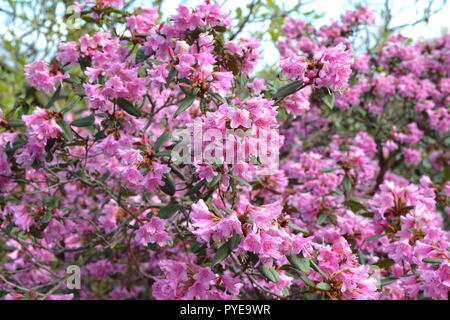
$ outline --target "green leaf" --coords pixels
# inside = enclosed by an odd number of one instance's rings
[[[190,196],[195,194],[196,193],[206,184],[206,180],[204,179],[198,183],[191,189],[187,192],[186,191],[186,196]]]
[[[156,156],[161,158],[162,157],[171,157],[171,155],[172,151],[170,150],[163,150],[165,151],[161,151],[156,154]]]
[[[104,132],[104,131],[99,130],[95,135],[95,137],[94,135],[95,141],[99,141],[106,138],[106,136]]]
[[[352,184],[349,177],[346,175],[343,180],[343,187],[345,192],[347,193],[351,192],[352,188]]]
[[[165,174],[162,180],[165,183],[163,187],[161,187],[161,190],[168,195],[172,196],[175,194],[176,190],[174,179],[170,173],[166,174]]]
[[[380,286],[385,286],[390,284],[394,282],[400,278],[398,277],[393,277],[389,278],[386,278],[381,280],[380,282]]]
[[[311,280],[304,275],[300,273],[299,272],[299,276],[302,281],[309,286],[313,288],[317,285]]]
[[[321,216],[320,214],[316,222],[319,225],[323,225],[326,221],[328,219],[328,215],[326,213],[322,213]]]
[[[224,26],[218,25],[213,28],[213,29],[218,32],[222,32],[220,33],[226,32],[227,28]]]
[[[175,203],[170,203],[165,207],[161,208],[158,217],[162,219],[167,219],[169,218],[178,211],[181,207],[179,204]]]
[[[327,291],[331,290],[331,286],[327,283],[325,282],[321,282],[316,284],[316,288],[322,291]]]
[[[8,126],[13,127],[20,127],[25,125],[25,122],[23,120],[19,119],[12,119],[14,120],[9,120],[8,122]]]
[[[177,73],[176,69],[172,68],[169,72],[168,76],[166,80],[166,88],[168,88],[170,84],[174,79],[176,77]]]
[[[3,245],[0,245],[0,248],[5,251],[11,252],[17,250],[16,248],[5,244],[1,244]]]
[[[239,19],[242,17],[242,8],[238,7],[236,10],[236,18]]]
[[[157,153],[161,147],[162,146],[171,138],[171,134],[168,132],[166,131],[157,139],[153,148]]]
[[[272,282],[277,283],[279,280],[279,275],[277,271],[274,268],[270,267],[272,268],[265,267],[265,266],[261,264],[258,269],[265,278]]]
[[[310,270],[310,260],[306,258],[299,257],[298,255],[289,255],[291,256],[287,256],[288,261],[296,268],[305,273],[308,273]]]
[[[59,85],[56,90],[55,92],[49,100],[47,104],[44,108],[47,109],[51,108],[57,100],[59,97],[59,96],[61,89],[61,85]]]
[[[148,59],[148,57],[145,53],[145,49],[143,48],[141,48],[137,50],[136,54],[136,58],[135,60],[136,64],[142,63]]]
[[[278,89],[278,91],[273,95],[272,99],[279,100],[284,98],[294,93],[298,90],[303,86],[303,82],[299,80],[296,80]]]
[[[232,250],[234,250],[239,244],[241,240],[242,236],[238,234],[235,233],[229,240],[221,245],[216,253],[212,266],[216,265],[222,261],[231,254]]]
[[[11,232],[15,226],[16,225],[12,222],[10,222],[6,227],[4,230],[5,233],[7,234],[11,233]]]
[[[327,88],[322,88],[317,90],[320,99],[331,111],[334,107],[335,103],[335,97],[334,93]]]
[[[71,84],[78,85],[80,85],[82,81],[79,76],[78,76],[74,74],[69,74],[69,78],[64,80],[65,81]]]
[[[212,190],[216,188],[220,181],[222,176],[221,174],[217,174],[213,179],[208,185],[207,188],[210,190]]]
[[[59,207],[60,203],[60,198],[56,197],[45,197],[44,200],[44,206],[51,209],[55,209],[55,208]]]
[[[188,95],[181,103],[180,107],[177,110],[174,115],[174,119],[175,118],[181,113],[189,108],[195,100],[195,98],[197,97]]]
[[[332,172],[343,169],[339,167],[334,167],[336,168],[327,168],[319,170],[319,172],[326,173]]]
[[[315,271],[319,272],[324,279],[328,279],[328,277],[321,269],[313,260],[310,260],[310,263],[312,267]]]
[[[364,241],[373,241],[381,238],[387,235],[384,234],[380,234],[376,235],[370,236],[364,239]]]
[[[205,99],[201,99],[200,102],[200,109],[202,113],[203,114],[204,114],[208,111],[209,105],[210,104],[209,100]]]
[[[346,199],[353,201],[361,203],[362,202],[367,202],[368,200],[369,199],[354,196],[350,196]]]
[[[395,261],[391,259],[383,259],[373,264],[375,265],[381,268],[382,268],[386,269],[395,264]]]
[[[241,241],[242,237],[242,236],[236,233],[235,233],[232,238],[230,238],[229,242],[228,240],[228,244],[230,248],[230,250],[233,250],[237,248]]]
[[[47,212],[40,218],[40,223],[41,221],[44,225],[45,224],[49,223],[52,217],[52,213],[49,211]]]
[[[438,264],[444,262],[445,260],[441,258],[433,257],[429,257],[422,259],[423,262],[430,263],[436,263]]]
[[[371,212],[363,212],[361,213],[357,213],[360,215],[367,218],[373,218],[374,214]]]
[[[138,118],[141,117],[142,114],[140,110],[135,107],[131,102],[123,98],[118,98],[117,101],[117,105],[122,109],[129,114],[134,116]]]
[[[70,111],[81,101],[81,97],[79,96],[77,96],[70,104],[63,108],[60,112],[63,114],[64,114]]]
[[[239,177],[229,174],[227,175],[234,180],[238,181],[238,182],[247,186],[251,186],[251,184],[245,180]]]
[[[366,210],[366,208],[362,204],[351,197],[348,198],[348,199],[344,201],[344,205],[345,205],[349,208],[355,213],[361,210]]]
[[[76,120],[71,123],[72,126],[79,127],[86,127],[91,125],[95,122],[95,118],[93,114],[92,114],[87,117],[86,117],[79,119]]]
[[[231,254],[231,249],[228,243],[225,243],[221,245],[217,251],[214,259],[212,265],[215,266],[229,256],[230,252]]]
[[[197,242],[194,242],[190,249],[191,252],[195,253],[199,253],[201,250],[203,246],[202,243],[195,241]]]
[[[296,225],[297,224],[290,223],[288,226],[295,230],[299,231],[306,235],[309,234],[309,231]]]
[[[84,70],[88,67],[91,67],[92,65],[92,58],[89,56],[80,56],[80,58],[78,60],[81,68]]]
[[[153,59],[147,59],[147,63],[152,64],[161,65],[166,63],[164,62],[159,60]]]
[[[277,115],[276,118],[278,121],[283,122],[287,121],[289,117],[289,115],[287,111],[284,107],[280,106],[278,109]]]
[[[63,130],[62,134],[65,139],[70,142],[74,141],[73,140],[73,133],[71,128],[67,122],[63,120],[59,120],[58,123],[58,124],[61,128]]]
[[[358,248],[358,257],[360,264],[366,264],[367,262],[367,257],[360,248],[359,250]]]

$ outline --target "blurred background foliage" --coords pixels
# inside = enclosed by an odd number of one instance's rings
[[[43,59],[50,62],[60,42],[64,41],[77,40],[81,35],[98,30],[99,26],[88,19],[77,19],[78,28],[68,28],[67,24],[73,15],[74,0],[0,0],[0,107],[5,114],[20,107],[25,110],[38,106],[46,105],[51,96],[28,87],[25,81],[23,71],[24,65],[38,59]],[[315,10],[310,7],[318,2],[311,0],[223,0],[218,2],[224,7],[232,8],[231,15],[234,25],[227,32],[227,38],[233,40],[245,34],[262,40],[261,52],[265,58],[263,66],[259,68],[258,76],[268,79],[274,79],[278,73],[278,65],[273,63],[278,60],[272,55],[276,54],[273,44],[283,35],[282,28],[286,16],[300,17],[310,23],[324,17]],[[445,8],[447,0],[405,0],[405,6],[414,6],[421,2],[420,10],[415,17],[401,25],[393,25],[392,21],[395,14],[392,4],[395,0],[383,0],[379,14],[382,19],[374,30],[368,30],[366,39],[360,44],[367,46],[371,44],[370,39],[383,39],[393,32],[405,27],[429,22],[433,15]],[[128,11],[141,5],[150,6],[159,6],[161,19],[166,19],[170,14],[168,8],[172,9],[180,3],[192,5],[202,0],[183,0],[179,1],[169,0],[126,0],[124,11]],[[349,5],[358,5],[358,2],[348,0]],[[62,90],[59,98],[67,98]],[[328,9],[321,7],[321,12]]]

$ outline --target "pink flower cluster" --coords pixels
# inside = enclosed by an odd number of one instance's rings
[[[69,76],[58,70],[50,70],[44,61],[39,60],[25,66],[25,76],[29,84],[38,90],[44,89],[46,91],[50,91],[54,88],[56,84],[68,78]]]
[[[7,282],[0,282],[1,299],[187,299],[448,299],[450,288],[449,222],[450,210],[449,153],[450,36],[416,43],[394,34],[379,46],[353,58],[353,37],[363,24],[374,23],[374,14],[366,5],[343,14],[342,19],[316,29],[309,23],[288,17],[282,29],[286,35],[277,43],[281,57],[277,74],[253,76],[260,58],[258,40],[244,37],[226,40],[233,21],[211,0],[192,8],[181,4],[169,20],[158,23],[158,9],[141,7],[129,15],[108,6],[121,7],[124,1],[87,1],[78,8],[109,28],[107,15],[118,14],[126,31],[120,37],[106,30],[83,35],[78,41],[62,43],[50,67],[40,60],[24,67],[28,84],[38,90],[59,90],[45,106],[17,106],[17,113],[0,114],[0,272]],[[176,162],[171,152],[183,141],[181,131],[196,144],[196,129],[211,130],[232,142],[214,150],[214,161],[194,158],[186,162]],[[257,133],[278,137],[275,144],[267,147],[268,154],[280,156],[267,164],[260,158],[240,162],[235,159],[260,145]],[[75,295],[64,286],[48,292],[46,288],[65,280],[67,267],[75,265],[81,267],[81,290]],[[229,133],[231,129],[248,134],[241,139]],[[204,148],[220,141],[211,139],[198,144]]]
[[[324,87],[337,91],[346,87],[352,71],[351,72],[352,61],[350,56],[350,52],[346,51],[344,46],[342,43],[332,48],[322,48],[314,51],[314,60],[310,61],[304,56],[291,56],[281,61],[281,69],[292,79],[298,79],[308,84],[313,83],[315,87],[319,88]]]

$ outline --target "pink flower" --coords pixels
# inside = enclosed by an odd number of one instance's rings
[[[346,24],[351,25],[369,23],[373,23],[375,20],[375,15],[374,11],[370,10],[368,6],[369,5],[361,5],[363,6],[359,6],[356,10],[349,10],[345,12],[342,16],[342,21]]]
[[[139,229],[136,233],[136,241],[142,245],[145,246],[150,243],[156,243],[161,246],[165,244],[170,238],[167,232],[164,231],[165,227],[165,221],[157,217],[153,217],[142,226]]]
[[[154,25],[158,17],[158,8],[149,8],[141,7],[136,10],[134,14],[126,18],[126,25],[132,32],[139,33],[148,33]]]
[[[274,221],[276,219],[280,216],[282,209],[281,205],[277,202],[271,204],[253,208],[250,213],[254,226],[259,229],[268,230],[271,228]]]
[[[208,242],[211,235],[213,231],[214,225],[219,219],[211,213],[203,200],[200,200],[199,202],[192,204],[192,210],[190,216],[194,230],[194,234],[202,240]]]
[[[204,242],[209,242],[211,237],[213,240],[218,241],[229,238],[234,234],[232,233],[242,234],[241,224],[237,217],[235,212],[227,214],[223,217],[219,217],[210,212],[204,201],[200,200],[192,205],[192,210],[190,214],[190,217],[192,221],[192,231],[198,238]]]
[[[31,226],[35,224],[35,222],[32,216],[28,211],[26,207],[27,206],[19,205],[11,205],[7,208],[12,212],[13,216],[13,220],[16,225],[22,230],[29,231]]]
[[[255,93],[259,93],[266,88],[265,85],[265,81],[262,79],[258,78],[254,78],[253,81],[248,83],[247,86],[248,88],[252,89]]]
[[[282,71],[288,75],[291,79],[295,79],[303,81],[305,78],[306,72],[308,68],[308,64],[305,57],[301,56],[294,56],[282,60],[281,63],[281,67]]]
[[[319,88],[322,87],[326,87],[335,90],[340,90],[348,85],[348,81],[352,72],[351,68],[352,64],[351,52],[345,50],[345,47],[342,43],[333,48],[324,48],[316,52],[314,56],[316,60],[323,65],[318,73],[318,77],[315,81],[315,86]]]
[[[23,115],[22,119],[25,123],[27,127],[28,134],[34,138],[44,141],[50,138],[55,138],[62,130],[59,126],[56,121],[56,117],[53,117],[51,113],[47,109],[36,108],[31,115]]]
[[[412,149],[408,148],[406,148],[403,150],[403,154],[404,158],[406,164],[418,164],[421,162],[422,158],[422,152],[419,150]]]
[[[72,42],[61,43],[59,46],[60,51],[56,53],[56,55],[59,60],[63,65],[69,63],[77,63],[79,58],[78,45],[77,43],[72,41]]]
[[[230,108],[228,113],[231,120],[230,127],[234,129],[239,127],[250,128],[251,126],[250,116],[248,111],[246,110]]]
[[[26,79],[30,85],[38,90],[43,89],[48,92],[54,89],[56,83],[63,81],[65,79],[69,78],[69,76],[59,71],[55,73],[51,73],[44,61],[39,60],[25,66],[25,75]]]

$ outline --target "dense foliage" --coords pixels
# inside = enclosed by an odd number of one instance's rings
[[[98,25],[97,32],[82,35],[78,40],[61,43],[53,61],[38,60],[25,66],[24,73],[29,86],[52,94],[46,106],[36,107],[23,103],[0,115],[0,297],[11,299],[447,299],[450,286],[450,240],[448,231],[450,191],[450,35],[417,43],[395,33],[365,52],[356,51],[354,41],[364,25],[375,22],[375,15],[366,5],[344,13],[339,21],[317,28],[305,21],[286,17],[277,45],[281,56],[277,76],[267,80],[254,75],[259,58],[258,39],[244,38],[229,40],[224,36],[233,21],[210,0],[191,8],[181,5],[168,21],[158,22],[158,8],[140,8],[131,13],[121,10],[122,0],[96,0],[77,5],[81,17]],[[210,161],[188,155],[189,161],[175,161],[173,152],[183,139],[181,131],[205,148],[216,143]],[[267,150],[280,158],[250,157],[250,150],[264,143],[259,134],[277,139]],[[67,288],[69,266],[80,267],[81,290]],[[197,128],[232,141],[224,145],[198,136]],[[243,138],[227,134],[233,129],[246,133]],[[244,161],[235,158],[235,151],[245,154]]]

